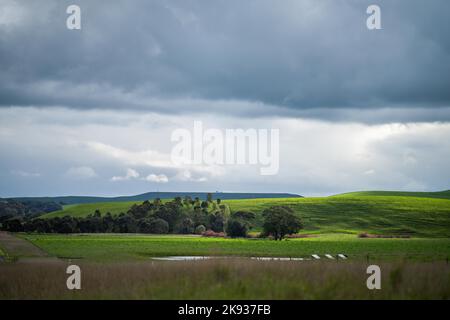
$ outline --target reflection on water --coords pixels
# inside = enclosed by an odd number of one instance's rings
[[[169,256],[165,257],[155,257],[151,258],[154,260],[169,261],[192,261],[196,260],[219,259],[234,259],[238,258],[240,259],[245,258],[249,258],[253,260],[268,261],[295,261],[312,260],[309,258],[301,258],[279,257],[240,257],[220,256]]]
[[[206,256],[168,256],[166,257],[155,257],[151,258],[154,260],[171,261],[183,261],[200,260],[204,260],[209,259],[214,257]]]

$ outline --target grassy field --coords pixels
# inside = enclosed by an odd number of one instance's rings
[[[337,196],[394,196],[403,196],[416,197],[433,198],[450,199],[450,189],[445,191],[435,192],[416,192],[394,191],[367,191],[353,192],[336,195]]]
[[[90,214],[94,213],[97,209],[101,211],[102,214],[109,212],[114,215],[120,214],[122,212],[127,212],[133,204],[139,204],[143,202],[104,202],[102,203],[65,205],[62,210],[49,213],[42,216],[44,218],[49,218],[67,216],[65,215],[76,217],[85,217]]]
[[[13,262],[0,264],[0,299],[305,299],[450,299],[450,270],[448,266],[450,255],[450,200],[443,194],[379,192],[373,191],[318,198],[257,199],[224,201],[233,211],[250,210],[257,214],[256,230],[261,222],[261,212],[272,205],[288,205],[302,217],[306,228],[300,232],[308,237],[284,240],[209,238],[183,235],[95,234],[16,234],[16,242],[7,234],[3,234],[9,246],[6,251]],[[135,202],[66,205],[62,211],[51,213],[45,217],[70,215],[82,217],[99,210],[116,214],[127,211]],[[65,288],[67,259],[81,266],[83,272],[82,291],[70,291]],[[370,264],[380,265],[382,272],[382,290],[367,290],[365,283],[367,278],[366,268]],[[323,257],[318,261],[254,261],[243,257],[260,256],[287,257],[309,257],[317,253]],[[180,256],[223,256],[228,258],[200,261],[153,261],[151,257]],[[410,235],[412,238],[358,238],[360,232],[393,235]],[[348,254],[348,259],[344,261],[324,259],[323,254]]]
[[[206,238],[192,236],[104,235],[18,235],[47,252],[50,256],[19,259],[12,259],[13,263],[0,263],[0,299],[234,299],[450,299],[450,271],[447,260],[450,252],[450,239],[360,239],[353,235],[323,235],[313,238],[291,239],[279,242],[266,240]],[[239,256],[304,256],[313,253],[348,253],[348,260],[290,261],[259,261],[244,259]],[[236,256],[232,258],[200,261],[156,261],[149,259],[153,256],[178,255],[213,255]],[[66,269],[68,263],[80,265],[82,272],[82,290],[69,291],[66,287]],[[367,266],[375,263],[381,267],[382,290],[368,290],[366,286]]]
[[[300,257],[316,253],[321,254],[331,254],[344,253],[361,260],[368,256],[383,259],[410,257],[421,260],[447,259],[450,253],[450,200],[441,198],[449,192],[432,193],[378,192],[372,191],[317,198],[246,199],[225,201],[232,211],[245,210],[253,211],[257,214],[256,231],[262,221],[261,212],[268,207],[276,205],[288,205],[302,217],[306,228],[300,232],[311,237],[278,242],[260,239],[216,239],[174,235],[162,236],[140,235],[21,235],[53,256],[101,261],[141,260],[153,256],[188,255],[274,256]],[[89,214],[98,209],[103,213],[110,212],[114,214],[127,211],[135,202],[87,204],[66,206],[63,211],[50,213],[46,217],[70,215],[81,217]],[[411,239],[362,239],[355,236],[361,232],[390,235],[411,235]]]
[[[424,237],[450,237],[450,201],[443,199],[391,196],[333,196],[335,197],[317,198],[287,199],[272,199],[268,201],[247,200],[231,201],[227,202],[232,210],[249,210],[259,213],[264,209],[274,205],[285,205],[289,206],[302,217],[305,225],[305,232],[317,232],[326,233],[335,232],[339,233],[346,232],[352,233],[367,232],[383,234],[406,234]]]
[[[108,234],[58,235],[45,235],[23,234],[20,236],[31,242],[52,256],[63,258],[74,259],[78,258],[93,261],[102,261],[115,262],[120,261],[143,260],[158,256],[195,255],[250,256],[304,257],[313,254],[334,254],[345,253],[353,260],[367,259],[367,255],[372,259],[387,260],[409,258],[416,260],[444,260],[450,256],[450,239],[373,239],[359,238],[354,235],[344,234],[327,234],[309,238],[291,239],[279,242],[263,239],[232,239],[169,235],[165,236]]]
[[[256,230],[260,228],[262,220],[261,213],[264,209],[274,205],[288,205],[303,218],[305,228],[304,232],[311,233],[357,233],[364,232],[395,235],[401,234],[422,237],[450,237],[450,200],[433,197],[425,197],[426,193],[418,197],[416,192],[408,196],[388,195],[378,192],[377,195],[361,195],[347,194],[329,197],[311,198],[248,199],[240,200],[228,200],[224,202],[230,207],[232,211],[243,210],[254,211],[257,215],[257,220],[255,224]],[[108,212],[115,214],[127,211],[135,202],[111,203],[85,204],[65,206],[63,210],[47,214],[42,217],[47,218],[68,215],[79,217],[84,217],[98,209],[104,214]]]
[[[436,263],[416,262],[412,263],[386,262],[380,263],[382,290],[368,290],[366,286],[367,272],[367,263],[359,262],[347,262],[343,263],[312,261],[300,262],[233,260],[211,260],[190,262],[163,262],[119,263],[113,264],[76,262],[82,270],[81,290],[69,291],[66,287],[67,274],[65,273],[66,263],[56,261],[37,263],[0,264],[0,299],[178,299],[182,300],[197,299],[389,299],[450,299],[450,270],[445,262]]]

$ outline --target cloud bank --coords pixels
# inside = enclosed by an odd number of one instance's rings
[[[397,123],[372,125],[361,123],[346,123],[318,120],[270,117],[254,119],[251,124],[253,128],[278,128],[280,132],[280,169],[278,174],[273,176],[260,176],[259,166],[243,165],[217,166],[176,166],[169,160],[173,144],[170,139],[172,130],[180,128],[192,130],[196,117],[150,114],[137,112],[117,113],[112,111],[96,110],[87,111],[60,109],[21,108],[0,110],[0,149],[5,151],[0,159],[0,189],[3,195],[44,195],[75,194],[114,195],[139,193],[152,190],[167,191],[198,191],[291,192],[309,195],[324,195],[355,190],[380,189],[403,190],[435,190],[448,189],[450,170],[448,163],[450,156],[450,123]],[[205,129],[249,128],[248,119],[210,115],[202,118]],[[27,172],[40,174],[17,174],[27,167]]]
[[[61,195],[65,194],[108,195],[134,194],[149,191],[205,191],[290,192],[308,195],[322,195],[363,189],[430,190],[449,189],[450,176],[450,37],[449,0],[388,0],[283,0],[213,0],[159,0],[75,1],[81,7],[82,29],[78,31],[66,29],[66,8],[74,2],[53,0],[33,1],[0,0],[0,196]],[[171,132],[180,128],[191,130],[194,121],[202,121],[206,127],[222,130],[237,128],[280,129],[280,172],[275,176],[261,177],[258,167],[242,166],[175,165],[171,160]],[[381,7],[382,30],[371,31],[366,28],[366,7],[375,3]]]
[[[200,112],[230,113],[252,117],[261,115],[306,117],[338,121],[389,122],[391,117],[397,121],[434,121],[450,119],[450,41],[447,32],[450,27],[447,15],[450,5],[447,0],[436,0],[425,3],[418,0],[376,1],[382,10],[382,30],[371,31],[366,28],[366,7],[374,1],[286,0],[282,4],[275,0],[221,1],[192,0],[188,1],[116,1],[108,3],[81,0],[76,2],[82,9],[82,31],[72,31],[65,28],[67,1],[45,0],[38,3],[3,0],[1,7],[2,24],[0,30],[0,106],[59,106],[80,109],[102,108],[107,109],[131,109],[174,114]],[[381,109],[369,117],[366,111]]]

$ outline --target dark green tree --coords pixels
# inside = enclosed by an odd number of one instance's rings
[[[169,231],[169,226],[168,222],[163,219],[158,218],[150,220],[150,227],[151,233],[156,234],[167,234]]]
[[[248,225],[243,221],[239,219],[235,219],[231,218],[228,222],[227,225],[226,232],[228,236],[233,238],[240,237],[246,237],[248,232]]]
[[[220,211],[217,211],[209,215],[209,219],[211,231],[212,230],[216,232],[223,232],[226,221],[224,214]]]
[[[22,220],[19,218],[13,218],[3,222],[3,229],[7,231],[14,232],[20,232],[24,231],[24,226],[23,228]]]
[[[250,223],[251,222],[255,219],[256,216],[255,213],[248,211],[239,211],[232,213],[232,215],[231,216],[236,219],[241,219]]]
[[[176,202],[172,201],[158,207],[153,216],[155,218],[159,218],[164,220],[168,223],[169,227],[169,232],[173,232],[175,228],[176,225],[178,224],[182,217],[182,207]]]
[[[301,219],[297,216],[291,208],[286,206],[273,206],[263,211],[263,215],[264,219],[263,226],[264,234],[273,236],[275,240],[282,240],[285,236],[285,235],[297,233],[303,226]]]
[[[188,218],[184,218],[179,224],[177,230],[178,233],[185,234],[190,234],[194,233],[194,222],[192,219]]]
[[[192,212],[192,217],[195,226],[202,225],[203,225],[208,228],[209,226],[209,217],[207,213],[199,207],[195,207],[193,213]]]
[[[208,202],[206,201],[202,201],[201,204],[201,208],[203,209],[207,209],[208,207]]]

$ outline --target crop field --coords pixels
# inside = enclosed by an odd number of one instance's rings
[[[276,205],[284,205],[289,206],[303,219],[306,233],[354,233],[366,232],[393,235],[410,235],[416,237],[450,237],[450,200],[425,196],[430,195],[434,197],[435,193],[425,193],[420,196],[416,193],[412,193],[413,196],[401,196],[382,193],[375,195],[353,195],[349,194],[328,197],[312,198],[247,199],[241,200],[228,200],[223,202],[233,211],[246,210],[255,212],[257,217],[255,224],[255,230],[259,230],[262,221],[261,212],[268,207]],[[98,209],[103,214],[108,212],[115,214],[126,211],[136,202],[85,204],[65,206],[64,210],[46,214],[44,218],[69,215],[79,217],[84,217]]]
[[[224,256],[242,256],[247,257],[256,256],[297,257],[308,256],[312,254],[336,254],[343,253],[349,255],[349,259],[375,259],[388,260],[406,258],[410,258],[414,260],[444,260],[450,256],[450,239],[375,239],[359,238],[354,235],[344,234],[323,234],[314,237],[276,241],[264,239],[231,239],[173,235],[162,236],[140,235],[103,234],[63,235],[46,235],[25,234],[21,236],[52,256],[68,259],[82,259],[96,261],[118,261],[141,260],[149,259],[149,257],[186,255],[203,256],[215,255]]]

